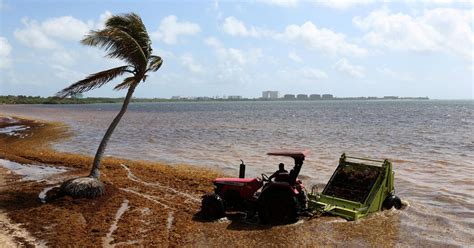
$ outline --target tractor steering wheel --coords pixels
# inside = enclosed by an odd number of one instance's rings
[[[270,181],[269,177],[265,174],[262,173],[261,175],[262,177],[262,181],[265,182],[269,182]]]

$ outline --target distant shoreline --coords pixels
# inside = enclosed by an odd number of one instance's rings
[[[132,102],[138,103],[161,102],[232,102],[255,101],[260,101],[264,102],[271,101],[279,101],[283,102],[294,101],[323,102],[321,101],[336,101],[359,100],[378,101],[391,100],[389,101],[398,100],[431,100],[427,97],[361,97],[335,97],[328,99],[290,99],[280,98],[274,99],[252,98],[231,99],[200,97],[196,98],[177,99],[155,98],[133,98]],[[0,96],[0,104],[86,104],[109,103],[122,103],[124,98],[91,97],[83,98],[66,98],[50,97],[28,96]]]

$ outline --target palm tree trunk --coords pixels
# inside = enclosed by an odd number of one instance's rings
[[[93,165],[89,177],[92,177],[98,179],[100,178],[100,164],[108,142],[113,132],[123,116],[126,111],[133,94],[138,82],[131,84],[129,88],[120,111],[114,119],[108,128],[98,148],[94,158]]]

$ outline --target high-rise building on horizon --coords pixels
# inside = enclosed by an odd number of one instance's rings
[[[279,96],[279,92],[277,91],[263,91],[262,94],[262,98],[265,99],[278,99]]]

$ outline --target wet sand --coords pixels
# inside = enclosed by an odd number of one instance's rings
[[[66,127],[59,123],[51,123],[22,119],[21,124],[30,127],[19,131],[22,135],[0,134],[0,158],[24,164],[42,166],[47,165],[68,168],[67,171],[36,180],[21,180],[20,176],[12,174],[1,174],[9,178],[4,190],[0,192],[0,207],[14,223],[21,223],[23,228],[48,246],[61,247],[70,245],[82,247],[98,246],[111,247],[155,246],[188,247],[220,247],[230,245],[234,247],[315,246],[375,246],[379,247],[406,246],[448,246],[450,245],[405,238],[411,230],[402,230],[400,218],[404,211],[391,210],[373,214],[366,218],[352,223],[335,217],[303,218],[293,225],[275,226],[259,225],[256,220],[244,220],[240,214],[230,214],[224,219],[214,222],[205,222],[194,216],[199,210],[201,195],[212,190],[211,179],[218,176],[218,172],[183,165],[169,166],[162,164],[144,161],[135,161],[106,157],[103,161],[101,179],[106,186],[106,192],[103,197],[96,199],[74,199],[66,197],[42,203],[38,198],[41,193],[45,194],[45,189],[53,187],[68,178],[87,174],[93,158],[84,155],[58,152],[51,149],[51,144],[70,135]],[[0,127],[8,125],[4,122]]]

